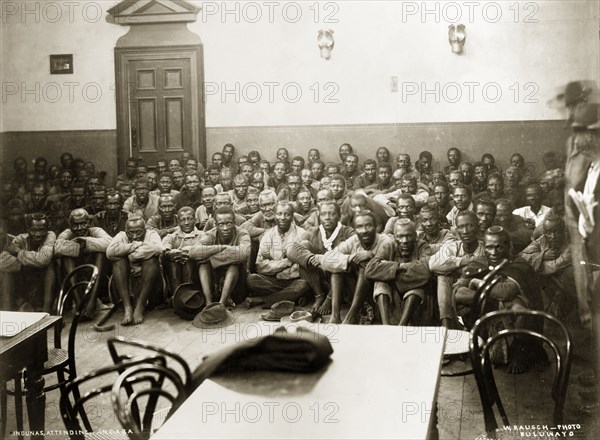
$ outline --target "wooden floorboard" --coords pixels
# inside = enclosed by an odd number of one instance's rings
[[[103,333],[96,332],[91,323],[82,323],[79,328],[76,346],[78,374],[82,374],[111,363],[106,341],[111,337],[120,336],[128,340],[140,341],[163,347],[182,356],[189,364],[192,369],[201,363],[204,356],[219,349],[225,339],[225,331],[229,336],[234,332],[238,341],[252,336],[258,327],[254,324],[264,311],[259,308],[244,311],[240,308],[233,311],[236,323],[225,330],[201,330],[175,315],[172,310],[155,310],[149,313],[144,323],[136,326],[123,327],[119,325],[123,313],[117,312],[110,321],[117,324],[114,330]],[[472,375],[463,377],[441,377],[438,395],[438,423],[439,439],[446,440],[475,439],[485,431],[479,395],[474,378]],[[548,392],[553,371],[550,367],[541,372],[531,371],[521,375],[509,375],[503,366],[493,370],[511,423],[531,424],[544,421],[548,424],[551,418],[551,402]],[[587,370],[583,362],[575,358],[565,413],[565,422],[583,424],[582,429],[574,432],[574,438],[590,439],[598,437],[598,421],[594,424],[581,419],[575,410],[582,402],[577,392],[584,389],[576,383],[576,375]],[[96,404],[89,412],[90,417],[99,427],[107,429],[121,428],[112,411],[110,400],[106,397]],[[46,430],[56,430],[64,428],[59,412],[59,390],[47,393]],[[13,400],[9,396],[8,405],[8,431],[16,429]],[[66,348],[69,325],[63,331],[63,341]],[[48,439],[58,439],[66,437],[48,435]],[[27,414],[25,409],[25,425],[27,428]]]

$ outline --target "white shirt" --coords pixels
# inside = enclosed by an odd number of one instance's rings
[[[543,204],[537,214],[532,211],[530,206],[525,206],[514,210],[512,214],[518,215],[526,219],[531,219],[535,221],[535,226],[537,227],[541,225],[545,217],[550,210],[551,209]]]
[[[597,185],[598,179],[600,175],[600,163],[596,163],[592,162],[588,170],[586,181],[584,187],[583,194],[584,196],[588,195],[593,197],[594,192]],[[588,237],[584,227],[585,221],[584,216],[580,213],[578,224],[578,228],[580,233],[583,237]]]

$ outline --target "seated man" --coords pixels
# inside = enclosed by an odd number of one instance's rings
[[[239,174],[234,177],[233,182],[233,190],[230,190],[228,193],[232,201],[232,208],[236,213],[240,214],[246,207],[246,201],[245,201],[249,186],[249,182],[243,174]]]
[[[426,242],[430,246],[432,254],[433,253],[437,252],[445,242],[456,239],[449,229],[443,228],[440,221],[441,217],[437,207],[424,206],[421,210],[419,216],[418,230],[417,231],[419,240]]]
[[[450,172],[447,179],[448,184],[452,192],[455,186],[464,184],[463,180],[463,176],[461,172],[459,170],[455,170]]]
[[[373,292],[373,282],[366,279],[365,267],[369,260],[377,254],[391,256],[393,252],[394,241],[388,235],[376,233],[376,218],[370,211],[363,211],[354,217],[354,227],[356,234],[344,241],[336,248],[325,253],[321,260],[321,268],[325,271],[331,273],[332,309],[330,323],[358,324],[358,315],[365,302]],[[347,290],[342,287],[347,283],[351,284],[352,299],[349,311],[342,322],[340,315],[343,296]]]
[[[312,176],[315,182],[320,182],[324,175],[325,165],[320,159],[317,159],[317,160],[311,163],[310,168]]]
[[[475,259],[468,264],[460,278],[456,282],[453,287],[456,303],[463,306],[468,307],[472,305],[475,297],[477,287],[481,281],[472,281],[474,278],[481,280],[490,270],[504,259],[508,259],[509,263],[499,272],[500,280],[490,291],[487,307],[494,309],[494,301],[498,304],[500,309],[516,311],[529,310],[541,310],[543,305],[540,289],[537,279],[531,266],[525,261],[519,258],[514,258],[511,252],[510,234],[500,226],[493,226],[486,231],[484,239],[484,255]],[[540,342],[523,336],[514,337],[511,345],[508,350],[509,360],[508,373],[518,374],[526,371],[529,365],[536,362],[547,362],[547,358]],[[518,327],[522,325],[528,317],[518,317],[512,325]],[[534,329],[540,324],[539,332],[544,322],[535,319],[528,328]],[[472,318],[477,319],[478,315]]]
[[[546,217],[543,223],[543,235],[525,248],[519,255],[522,258],[530,264],[538,275],[542,291],[546,293],[546,297],[550,300],[552,305],[551,310],[554,315],[564,320],[576,303],[577,299],[573,287],[575,283],[572,262],[572,256],[564,219],[552,213]]]
[[[81,183],[77,182],[71,186],[70,190],[70,194],[65,200],[70,210],[81,208],[85,208],[86,202],[85,186]]]
[[[446,217],[450,226],[456,227],[455,220],[457,213],[463,210],[473,211],[472,196],[471,189],[467,186],[463,184],[458,184],[453,187],[452,192],[452,196],[454,203],[454,205]]]
[[[134,194],[124,201],[123,211],[130,215],[137,215],[143,218],[145,222],[151,217],[158,214],[158,196],[150,194],[150,188],[148,180],[144,177],[141,177],[136,180],[134,187]]]
[[[298,194],[295,206],[294,220],[297,225],[305,229],[316,226],[319,224],[317,208],[313,204],[313,200],[310,191],[305,186]]]
[[[480,198],[475,202],[474,207],[474,211],[477,216],[478,220],[479,230],[478,238],[482,240],[488,228],[494,224],[497,211],[496,205],[491,199],[485,198]]]
[[[259,204],[259,195],[260,191],[253,187],[249,187],[247,192],[245,201],[246,205],[244,209],[239,212],[240,216],[241,215],[247,220],[251,218],[260,211]]]
[[[30,214],[38,212],[47,215],[49,214],[52,202],[49,199],[47,189],[45,185],[41,183],[37,183],[33,185],[30,195],[30,200],[25,206],[26,214]]]
[[[285,184],[281,185],[278,191],[278,200],[294,202],[294,206],[296,207],[297,196],[302,188],[302,180],[300,174],[293,172],[286,176],[285,180]]]
[[[248,270],[253,274],[256,269],[255,264],[260,241],[264,232],[276,225],[275,216],[275,208],[277,200],[277,194],[272,190],[264,190],[259,195],[259,206],[260,212],[256,213],[248,220],[241,225],[241,228],[246,230],[250,235],[252,243],[251,253],[249,259]]]
[[[2,295],[0,295],[0,309],[4,310],[43,311],[49,313],[53,311],[55,275],[52,259],[56,237],[54,233],[48,230],[48,223],[45,215],[37,212],[27,217],[27,232],[14,237],[4,248],[0,256],[0,272],[2,276]]]
[[[180,194],[178,190],[173,189],[173,177],[172,173],[168,172],[163,172],[159,175],[158,182],[158,188],[150,193],[159,196],[165,194],[169,194],[173,196]]]
[[[540,226],[544,220],[551,208],[542,204],[543,193],[542,188],[538,183],[531,183],[525,189],[525,201],[526,205],[513,211],[513,214],[518,215],[524,219],[533,223],[534,227]]]
[[[469,162],[462,162],[459,166],[459,171],[461,172],[462,176],[462,183],[463,183],[471,188],[473,183],[474,171],[473,164]]]
[[[217,192],[215,188],[211,186],[207,186],[202,189],[201,196],[201,200],[202,204],[197,208],[195,214],[196,222],[198,229],[203,230],[206,225],[207,221],[212,218],[215,210],[214,203]]]
[[[342,212],[341,223],[348,226],[353,224],[355,215],[362,211],[369,210],[375,215],[377,221],[376,228],[378,233],[382,232],[384,226],[390,217],[391,208],[386,209],[382,204],[375,201],[366,195],[363,190],[359,190],[354,193],[342,207]]]
[[[267,185],[273,188],[278,192],[280,188],[279,187],[285,183],[286,163],[279,161],[274,164],[272,173],[267,183]]]
[[[530,243],[534,228],[530,225],[520,216],[513,214],[514,206],[510,199],[503,199],[505,198],[496,200],[496,206],[497,208],[495,224],[502,227],[507,230],[511,237],[511,241],[515,253],[519,253]]]
[[[432,253],[431,249],[427,243],[417,239],[417,230],[414,222],[404,217],[395,223],[394,230],[395,245],[391,254],[385,255],[388,249],[381,248],[367,264],[365,268],[365,275],[368,280],[375,281],[374,292],[374,299],[377,303],[383,324],[413,325],[426,324],[433,320],[433,316],[424,316],[418,320],[414,314],[426,299],[432,304],[435,291],[432,275],[428,267],[428,260]],[[391,320],[393,316],[399,316],[399,320]]]
[[[232,208],[233,210],[231,197],[228,192],[219,193],[215,196],[214,209],[216,210],[220,208]],[[205,225],[204,230],[206,232],[210,231],[211,229],[215,228],[215,217],[208,219]],[[239,226],[246,222],[246,219],[241,215],[235,212],[235,222],[236,226]]]
[[[360,175],[354,179],[353,189],[367,188],[368,186],[377,184],[377,162],[373,159],[366,159],[363,165],[364,172]]]
[[[365,188],[368,195],[369,194],[376,194],[389,191],[391,189],[395,187],[392,181],[392,173],[393,173],[391,164],[386,162],[378,163],[377,170],[377,182],[369,185]]]
[[[178,227],[178,220],[175,214],[175,210],[174,197],[169,194],[163,194],[159,197],[158,208],[158,214],[152,216],[146,223],[146,228],[156,230],[161,238],[162,239],[167,235],[176,231]]]
[[[216,300],[225,306],[235,307],[235,303],[243,302],[245,294],[244,290],[245,264],[250,254],[250,237],[248,233],[234,224],[235,214],[230,207],[222,207],[215,210],[215,219],[216,227],[205,234],[189,251],[189,258],[198,263],[198,269],[201,287],[206,300],[206,304],[210,304]]]
[[[315,295],[315,301],[312,307],[312,311],[324,315],[331,313],[331,297],[327,296],[330,290],[331,280],[331,275],[322,269],[322,257],[325,252],[330,251],[355,233],[353,229],[340,223],[340,207],[332,201],[328,201],[318,204],[318,212],[319,226],[308,229],[289,251],[288,258],[299,266],[300,277],[307,281]]]
[[[518,167],[510,165],[504,172],[505,181],[504,193],[504,197],[509,199],[512,203],[515,208],[519,208],[525,206],[523,194],[523,189],[520,184],[523,177],[523,171]]]
[[[301,179],[302,185],[308,189],[313,199],[316,197],[316,193],[318,190],[319,182],[315,181],[311,172],[308,168],[303,168],[300,172]]]
[[[196,210],[201,203],[201,188],[199,176],[193,171],[189,171],[185,173],[185,187],[181,189],[181,192],[174,197],[175,208],[178,210],[184,206],[189,206]]]
[[[107,193],[106,198],[105,210],[98,213],[93,219],[93,226],[101,228],[113,238],[117,233],[125,230],[125,226],[128,216],[122,209],[123,203],[120,195],[117,191],[113,190]]]
[[[117,176],[117,187],[124,183],[132,184],[135,182],[137,173],[137,160],[133,158],[129,158],[126,162],[125,169],[124,173]]]
[[[444,182],[439,182],[434,184],[432,189],[433,199],[441,215],[445,216],[443,220],[448,225],[447,215],[453,207],[450,198],[450,190],[448,185]]]
[[[459,165],[461,161],[461,152],[457,147],[453,147],[447,150],[447,156],[449,165],[444,167],[443,171],[445,175],[449,175],[450,171],[458,170]]]
[[[350,197],[354,193],[351,191],[347,191],[346,186],[346,182],[342,175],[338,174],[333,174],[335,175],[331,176],[329,187],[336,203],[337,203],[342,207],[344,204]]]
[[[483,243],[478,240],[478,218],[474,212],[467,210],[462,210],[456,216],[456,232],[460,239],[445,242],[437,252],[430,257],[429,264],[430,271],[437,275],[438,284],[437,289],[439,313],[442,325],[447,328],[460,328],[452,293],[452,286],[463,273],[464,269],[473,259],[483,256]]]
[[[346,185],[348,189],[355,189],[354,183],[356,178],[361,175],[361,171],[359,168],[359,159],[357,155],[353,153],[349,153],[346,157],[343,164],[343,169],[341,170],[341,174],[346,181]]]
[[[394,227],[395,223],[401,218],[406,218],[413,221],[415,220],[416,210],[415,200],[412,196],[408,194],[400,193],[397,198],[396,203],[396,216],[390,218],[387,222],[384,229],[384,233],[388,235],[393,235]]]
[[[95,216],[101,212],[105,211],[106,207],[106,203],[107,191],[104,185],[102,185],[93,189],[89,196],[90,203],[86,209],[90,215]]]
[[[488,171],[487,168],[483,162],[475,162],[473,166],[473,179],[471,183],[472,194],[478,194],[487,190]]]
[[[158,232],[151,230],[146,230],[144,219],[137,215],[133,215],[128,218],[125,231],[117,234],[106,250],[106,255],[112,264],[114,286],[123,303],[124,309],[124,317],[121,323],[123,325],[139,324],[143,322],[147,302],[151,293],[155,291],[160,279],[160,270],[159,257],[164,250]],[[140,288],[134,309],[131,304],[129,288],[129,277],[141,274]],[[153,301],[159,302],[159,298],[152,298]]]
[[[106,275],[107,265],[105,253],[112,238],[101,228],[92,226],[92,219],[85,209],[80,208],[72,211],[69,217],[69,228],[63,231],[57,238],[55,245],[55,257],[62,257],[62,262],[66,275],[82,264],[92,264],[97,267],[100,281]],[[96,302],[98,287],[101,283],[96,283],[82,313],[82,317],[90,319],[94,317],[96,310]],[[77,283],[81,279],[73,279],[72,283]]]
[[[246,299],[248,307],[264,303],[264,308],[270,308],[272,304],[284,300],[296,301],[308,293],[310,287],[306,280],[300,278],[298,264],[292,262],[288,257],[288,253],[293,245],[300,240],[305,230],[295,225],[293,221],[294,208],[290,202],[277,202],[275,213],[276,226],[266,231],[261,238],[256,263],[256,273],[248,274],[247,281],[250,298]]]
[[[190,207],[183,207],[178,211],[177,216],[173,215],[176,220],[178,226],[171,232],[165,235],[162,239],[162,244],[165,250],[163,261],[163,265],[167,276],[167,280],[169,287],[169,292],[168,297],[171,298],[179,285],[197,280],[197,272],[195,262],[190,259],[189,254],[191,248],[199,243],[201,239],[205,234],[195,227],[195,218],[193,209]]]

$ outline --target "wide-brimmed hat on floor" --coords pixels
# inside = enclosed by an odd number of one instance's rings
[[[284,317],[288,316],[294,312],[295,308],[295,303],[291,301],[283,300],[285,301],[280,301],[273,304],[269,312],[261,315],[262,319],[266,321],[273,321],[278,322]]]
[[[205,299],[201,290],[192,283],[184,283],[179,285],[173,296],[173,307],[176,314],[181,317],[187,320],[193,320],[203,308],[205,304]]]
[[[207,305],[193,320],[193,325],[199,328],[205,328],[203,329],[211,328],[226,327],[235,321],[233,314],[222,304],[220,302],[216,302]]]

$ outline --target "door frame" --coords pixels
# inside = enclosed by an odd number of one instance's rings
[[[127,87],[129,75],[129,61],[138,60],[142,61],[153,60],[178,59],[190,59],[191,73],[191,83],[192,91],[191,95],[192,123],[192,152],[199,162],[206,163],[206,136],[205,113],[203,57],[203,45],[183,45],[152,47],[135,47],[115,48],[114,52],[115,58],[115,83],[117,118],[117,158],[120,172],[124,169],[126,160],[131,156],[131,137],[130,110]]]

